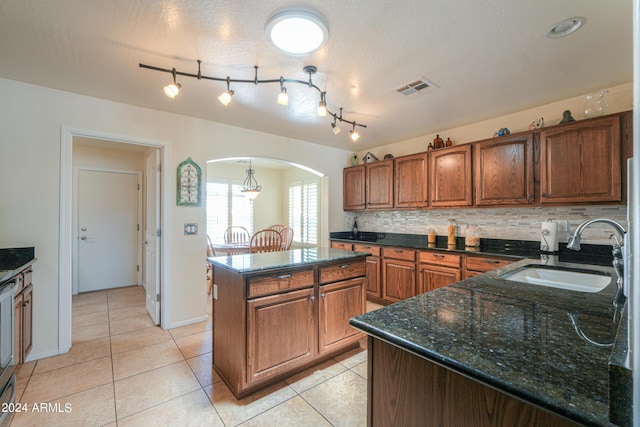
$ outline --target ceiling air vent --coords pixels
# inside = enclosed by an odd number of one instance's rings
[[[407,96],[413,95],[422,92],[426,91],[428,89],[437,88],[437,86],[425,78],[421,77],[396,89],[396,92],[402,95]]]

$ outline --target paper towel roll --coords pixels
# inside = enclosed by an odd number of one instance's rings
[[[541,241],[540,250],[546,252],[556,252],[559,250],[558,231],[558,223],[555,221],[550,220],[542,222],[541,235]]]

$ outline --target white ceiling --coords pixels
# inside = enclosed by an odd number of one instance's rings
[[[363,150],[530,108],[632,81],[632,0],[457,0],[306,0],[292,1],[216,0],[1,0],[0,5],[0,77],[234,125],[349,150]],[[310,63],[319,68],[312,81],[327,93],[327,104],[333,112],[343,106],[345,118],[368,125],[357,144],[350,141],[346,124],[338,137],[331,132],[329,118],[315,117],[319,94],[306,86],[289,84],[289,107],[276,105],[278,84],[236,84],[233,102],[226,108],[215,99],[227,86],[223,83],[178,77],[184,89],[174,100],[165,97],[161,88],[170,81],[171,75],[139,68],[139,63],[197,73],[197,59],[202,60],[202,74],[251,80],[257,64],[261,80],[281,77],[307,80],[301,68]],[[271,14],[285,7],[300,4],[315,9],[328,20],[330,40],[320,51],[304,57],[289,56],[275,50],[264,37],[264,26]],[[545,30],[563,19],[576,16],[587,17],[586,25],[575,34],[554,41],[543,37]],[[423,76],[440,87],[409,97],[398,95],[394,89]]]

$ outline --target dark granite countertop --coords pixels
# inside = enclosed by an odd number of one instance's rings
[[[305,249],[300,249],[262,253],[233,255],[234,256],[222,256],[207,258],[207,261],[213,264],[233,271],[238,273],[245,274],[297,267],[322,263],[347,261],[365,257],[370,254],[361,252],[349,251],[327,248],[307,248]]]
[[[446,236],[437,236],[436,243],[432,245],[428,244],[426,235],[373,232],[360,232],[355,236],[350,232],[330,232],[330,240],[358,243],[365,243],[383,246],[392,246],[431,251],[440,251],[454,253],[504,257],[517,259],[534,258],[540,258],[540,241],[531,241],[494,239],[482,238],[479,248],[469,248],[465,246],[463,237],[458,237],[456,245],[452,247],[448,246]],[[582,244],[580,253],[566,249],[566,243],[561,243],[558,255],[562,261],[571,262],[586,262],[599,265],[612,265],[611,245],[596,245]]]
[[[0,285],[14,276],[29,265],[35,261],[35,247],[25,247],[23,248],[0,248]]]
[[[562,267],[598,270],[612,276],[612,282],[598,293],[579,292],[521,283],[499,278],[502,274],[530,264],[545,264],[539,259],[525,259],[506,266],[359,316],[351,319],[352,325],[372,336],[531,403],[585,425],[609,425],[609,360],[613,349],[593,344],[612,344],[616,338],[619,324],[613,321],[614,309],[612,302],[617,295],[614,268],[562,262],[552,257],[547,262]]]

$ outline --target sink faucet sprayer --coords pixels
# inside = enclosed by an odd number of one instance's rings
[[[617,275],[616,286],[617,284],[617,292],[613,304],[615,309],[614,314],[614,323],[619,320],[620,313],[625,300],[624,291],[624,260],[623,253],[624,237],[626,232],[622,226],[617,222],[613,220],[605,218],[598,218],[596,219],[586,220],[579,224],[573,234],[569,236],[567,247],[572,250],[579,251],[580,247],[581,236],[584,230],[593,223],[603,223],[608,224],[614,229],[615,233],[610,237],[615,237],[616,242],[613,245],[612,255],[613,253],[613,266]]]

